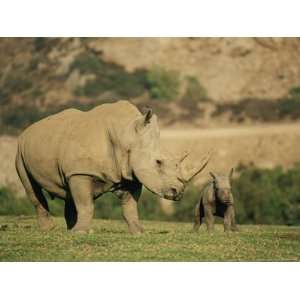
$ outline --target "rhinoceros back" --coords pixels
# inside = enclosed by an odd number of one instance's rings
[[[51,190],[65,185],[67,178],[75,174],[84,174],[93,175],[106,180],[114,181],[118,180],[118,176],[115,165],[111,158],[112,146],[107,134],[116,134],[119,128],[123,128],[134,118],[140,114],[136,108],[127,101],[120,101],[116,103],[101,105],[87,112],[82,112],[75,109],[68,109],[54,115],[48,117],[28,127],[19,138],[19,148],[27,171],[47,190]]]

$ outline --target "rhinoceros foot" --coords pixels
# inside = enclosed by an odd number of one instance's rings
[[[85,229],[73,227],[75,228],[71,229],[71,232],[78,234],[93,234],[94,232],[94,230],[92,229]]]
[[[45,217],[47,218],[40,218],[38,221],[40,230],[45,232],[48,231],[49,231],[55,228],[55,225],[53,221],[50,217]]]
[[[138,221],[134,221],[129,224],[129,232],[134,235],[139,235],[143,233],[144,232],[144,228],[143,227]]]

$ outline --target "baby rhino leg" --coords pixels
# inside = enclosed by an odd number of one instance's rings
[[[225,232],[230,230],[234,231],[238,229],[237,228],[235,222],[235,214],[233,205],[229,205],[231,206],[228,206],[225,212],[224,217],[224,230]]]
[[[212,233],[214,230],[214,218],[211,205],[208,204],[204,206],[205,215],[205,219],[207,227],[208,233]]]
[[[232,205],[231,220],[231,230],[234,231],[239,231],[239,230],[236,223],[235,216],[235,210],[233,206]]]
[[[200,207],[201,202],[199,201],[196,206],[195,208],[194,217],[194,223],[193,230],[194,232],[198,232],[201,225],[201,217],[202,219]]]

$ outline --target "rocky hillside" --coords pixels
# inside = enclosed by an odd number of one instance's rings
[[[243,123],[272,122],[296,120],[300,117],[300,65],[298,61],[300,50],[300,38],[295,38],[0,38],[0,124],[2,133],[13,133],[48,114],[70,106],[88,109],[96,104],[122,98],[129,99],[141,106],[147,105],[154,107],[160,117],[163,126],[198,126],[207,127]]]
[[[292,85],[300,85],[300,66],[298,62],[300,51],[300,39],[296,38],[146,38],[142,39],[134,38],[120,38],[116,39],[108,39],[94,40],[89,43],[90,47],[98,52],[104,60],[115,62],[122,65],[130,72],[140,68],[150,68],[154,65],[160,65],[167,69],[176,70],[184,75],[196,76],[206,89],[210,98],[219,101],[237,100],[250,97],[261,98],[277,98],[285,95]]]

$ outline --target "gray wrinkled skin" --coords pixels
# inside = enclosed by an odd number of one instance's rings
[[[235,220],[234,199],[231,190],[231,183],[230,183],[233,171],[233,168],[228,176],[222,175],[217,175],[213,173],[209,173],[212,177],[212,181],[208,182],[205,186],[201,192],[200,198],[195,208],[195,218],[193,231],[197,232],[198,231],[202,222],[202,218],[205,217],[208,232],[211,233],[214,229],[214,216],[216,216],[224,218],[224,231],[237,231],[238,229],[236,225]]]
[[[47,200],[43,194],[43,190],[48,192],[52,198],[56,197],[65,200],[65,217],[68,229],[80,232],[89,232],[94,212],[94,200],[107,192],[112,192],[121,200],[123,215],[131,233],[142,233],[143,229],[138,218],[137,204],[143,185],[158,196],[172,200],[181,200],[186,183],[202,170],[208,162],[209,156],[192,170],[185,170],[183,160],[174,159],[161,153],[159,128],[156,116],[149,109],[145,114],[141,114],[135,106],[126,101],[119,101],[115,103],[99,105],[86,113],[75,109],[68,109],[44,119],[28,127],[18,138],[18,150],[16,158],[16,168],[21,181],[29,198],[35,206],[39,225],[42,230],[50,230],[54,225],[50,215]]]

